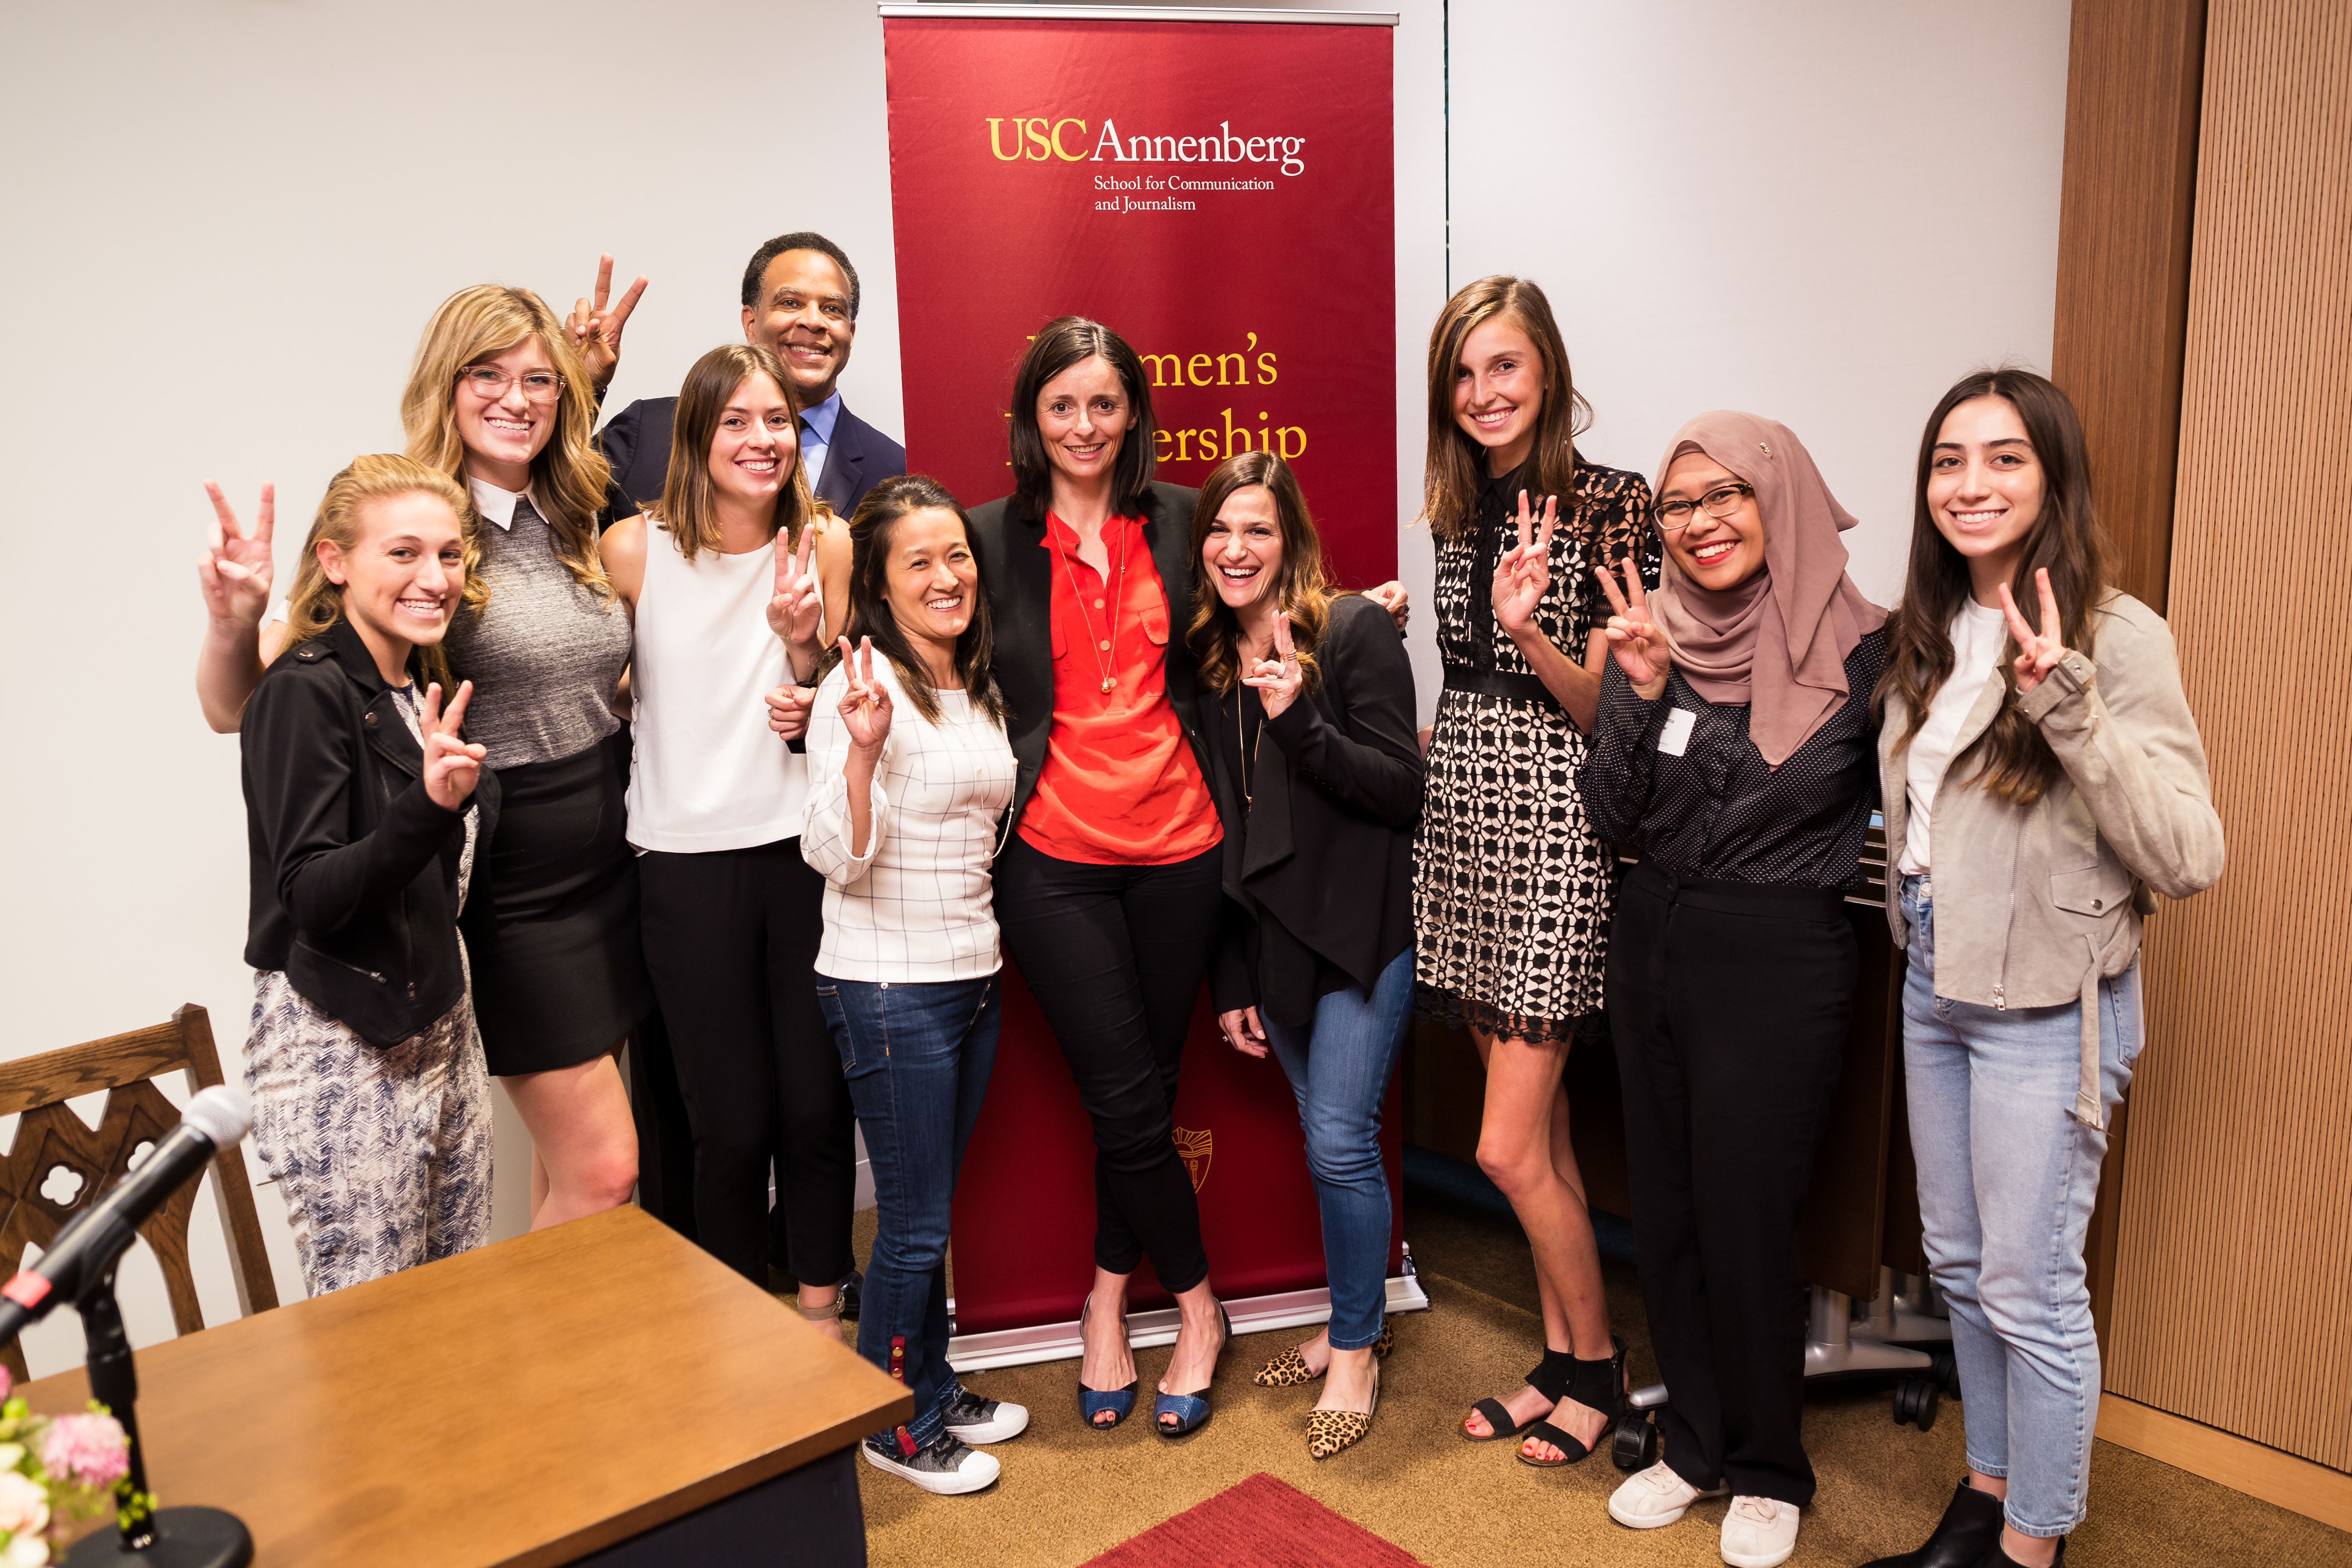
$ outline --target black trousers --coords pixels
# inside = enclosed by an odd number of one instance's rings
[[[1669,1395],[1663,1458],[1688,1483],[1805,1506],[1816,1483],[1800,1437],[1807,1305],[1794,1243],[1819,1137],[1837,1085],[1857,972],[1857,938],[1836,893],[1682,879],[1646,864],[1629,876],[1617,899],[1607,971],[1607,1003],[1621,1074],[1637,1264],[1655,1352]]]
[[[814,966],[821,942],[823,879],[803,862],[796,837],[751,848],[695,853],[648,853],[638,859],[646,956],[692,1135],[695,1238],[710,1253],[763,1288],[767,1279],[769,1225],[766,1196],[771,1152],[783,1152],[778,1206],[788,1207],[792,1272],[819,1286],[844,1279],[852,1268],[851,1216],[856,1178],[851,1099],[814,989]]]
[[[1194,1189],[1173,1142],[1172,1114],[1183,1047],[1223,919],[1222,847],[1179,863],[1152,867],[1103,866],[1065,861],[1045,855],[1016,836],[994,867],[994,903],[1004,945],[1034,993],[1065,1055],[1094,1130],[1097,1211],[1095,1258],[1100,1268],[1124,1275],[1149,1255],[1160,1284],[1178,1293],[1198,1285],[1209,1273]]]

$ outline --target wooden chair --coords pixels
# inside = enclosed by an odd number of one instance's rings
[[[178,1007],[167,1023],[0,1065],[0,1114],[22,1114],[12,1147],[0,1159],[0,1279],[16,1273],[28,1243],[47,1249],[83,1205],[124,1175],[135,1152],[163,1137],[179,1120],[179,1112],[150,1080],[177,1068],[193,1091],[224,1082],[206,1010],[193,1004]],[[241,1316],[278,1306],[274,1283],[240,1150],[233,1146],[216,1153],[212,1173]],[[162,1266],[176,1331],[184,1334],[205,1327],[188,1251],[189,1226],[198,1183],[186,1184],[140,1228]],[[102,1089],[108,1091],[100,1125],[93,1131],[64,1101]],[[13,1342],[0,1352],[0,1362],[19,1384],[28,1375],[20,1347]]]

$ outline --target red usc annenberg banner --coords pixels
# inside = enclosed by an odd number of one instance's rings
[[[1047,321],[1070,312],[1105,321],[1135,345],[1151,374],[1160,479],[1197,487],[1219,460],[1245,449],[1274,449],[1294,462],[1340,585],[1366,588],[1394,575],[1396,520],[1391,35],[1389,26],[1286,22],[1095,19],[1049,11],[1013,17],[960,16],[885,14],[892,181],[908,463],[973,505],[1011,490],[1005,424],[1013,369],[1030,337]],[[992,1090],[962,1169],[953,1227],[959,1331],[987,1332],[1074,1319],[1091,1277],[1095,1194],[1091,1132],[1059,1052],[1018,974],[1009,969],[1003,1040]],[[1217,1037],[1204,998],[1189,1044],[1176,1119],[1178,1142],[1200,1194],[1214,1286],[1231,1298],[1311,1288],[1323,1282],[1321,1237],[1293,1096],[1276,1063],[1239,1057]],[[1393,1198],[1402,1211],[1394,1088],[1386,1121]],[[1164,1303],[1145,1266],[1134,1304]]]

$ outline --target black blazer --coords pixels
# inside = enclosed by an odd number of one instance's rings
[[[244,712],[240,739],[250,861],[250,914],[245,961],[257,970],[283,970],[297,993],[378,1047],[390,1047],[424,1030],[457,1003],[467,986],[456,921],[457,882],[464,845],[463,814],[442,809],[424,791],[420,746],[358,634],[340,618],[320,636],[288,650],[265,670]],[[497,818],[499,791],[495,774],[485,766],[470,803],[481,812],[469,911],[491,907],[482,870]]]
[[[608,522],[635,514],[659,497],[667,479],[677,397],[636,400],[608,420],[598,439],[612,469],[603,521]],[[904,447],[851,413],[845,401],[836,421],[824,468],[815,492],[839,516],[847,517],[868,489],[883,479],[907,472]]]
[[[1050,617],[1053,553],[1044,547],[1045,518],[1021,515],[1015,497],[1007,496],[973,509],[969,516],[979,544],[993,625],[993,673],[1009,710],[1007,731],[1019,765],[1013,796],[999,832],[997,849],[1001,855],[1043,768],[1053,715],[1054,668]],[[1191,532],[1198,490],[1154,481],[1142,505],[1143,532],[1169,604],[1165,689],[1205,776],[1211,770],[1203,746],[1194,663],[1183,639],[1192,596]]]
[[[1413,942],[1412,842],[1423,798],[1423,763],[1418,743],[1414,683],[1410,661],[1391,614],[1369,599],[1350,595],[1335,600],[1316,658],[1322,675],[1317,687],[1264,726],[1255,742],[1245,835],[1229,833],[1224,841],[1223,880],[1233,917],[1211,977],[1215,1005],[1222,1013],[1261,1003],[1261,963],[1292,946],[1265,941],[1267,920],[1369,993],[1386,966]],[[1230,822],[1240,806],[1232,774],[1241,738],[1233,723],[1209,722],[1210,775]],[[1294,976],[1285,992],[1305,994],[1313,976]],[[1203,710],[1214,720],[1221,706],[1204,696]]]

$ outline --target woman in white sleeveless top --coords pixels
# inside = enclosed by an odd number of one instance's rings
[[[822,937],[823,879],[803,862],[799,843],[807,786],[803,754],[769,727],[768,693],[817,679],[822,598],[811,569],[814,505],[799,466],[791,383],[768,350],[738,343],[707,353],[685,378],[663,498],[645,514],[618,521],[603,537],[607,572],[634,617],[635,753],[627,801],[627,840],[638,849],[645,953],[657,1003],[667,1024],[694,1142],[694,1213],[698,1242],[723,1262],[764,1286],[768,1263],[767,1166],[775,1149],[801,1310],[838,1337],[839,1282],[850,1276],[855,1164],[850,1100],[812,981]],[[787,704],[796,730],[805,722],[805,701]]]

